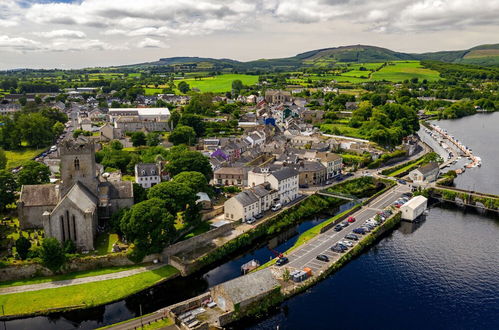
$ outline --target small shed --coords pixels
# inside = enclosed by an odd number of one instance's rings
[[[400,207],[401,215],[402,219],[410,221],[414,221],[418,217],[426,210],[427,206],[427,198],[423,196],[415,196],[406,203]]]
[[[197,196],[196,204],[202,205],[201,206],[203,210],[211,209],[212,207],[212,203],[210,198],[207,193],[203,192],[199,192],[195,195]]]

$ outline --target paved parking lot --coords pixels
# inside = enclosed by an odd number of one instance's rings
[[[369,219],[401,197],[403,193],[410,191],[409,187],[402,185],[398,185],[383,194],[369,204],[352,215],[356,218],[356,222],[351,224],[339,232],[334,231],[332,228],[326,232],[319,235],[305,244],[293,251],[287,256],[290,261],[287,267],[298,269],[302,269],[305,267],[311,268],[314,273],[320,272],[328,264],[338,259],[342,254],[333,252],[329,249],[337,242],[344,239],[344,236],[352,232],[353,229],[361,226]],[[330,259],[329,263],[317,260],[316,256],[320,254],[326,254]],[[357,243],[352,241],[353,244]]]

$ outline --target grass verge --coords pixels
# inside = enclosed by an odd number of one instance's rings
[[[158,269],[122,278],[51,289],[12,294],[0,295],[0,305],[4,306],[5,316],[17,316],[39,314],[47,314],[52,312],[75,309],[93,307],[119,300],[166,280],[178,274],[178,269],[168,265]]]
[[[10,169],[15,168],[22,165],[26,162],[33,159],[48,148],[38,149],[32,149],[24,148],[24,149],[12,151],[5,151],[7,159],[6,169]]]

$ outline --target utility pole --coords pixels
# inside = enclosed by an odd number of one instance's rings
[[[143,326],[142,311],[142,306],[143,305],[139,304],[140,313],[141,327],[143,330]]]

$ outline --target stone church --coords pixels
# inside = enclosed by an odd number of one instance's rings
[[[21,228],[43,228],[46,237],[54,237],[62,242],[72,240],[80,251],[93,250],[98,225],[107,219],[115,212],[122,208],[133,206],[133,187],[132,182],[117,180],[101,175],[97,169],[95,158],[95,144],[81,137],[76,140],[64,140],[59,147],[61,183],[56,184],[24,185],[21,190],[21,195],[18,205],[19,219]]]

